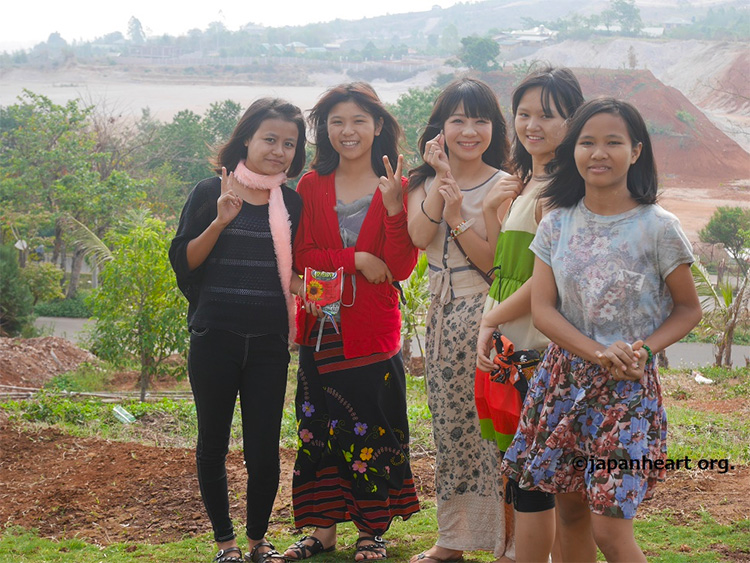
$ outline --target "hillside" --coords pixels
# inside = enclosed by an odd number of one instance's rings
[[[745,150],[750,151],[750,51],[747,44],[690,40],[685,41],[627,38],[594,41],[565,41],[538,49],[528,58],[548,61],[553,64],[582,68],[623,69],[628,67],[629,49],[634,53],[637,69],[648,69],[662,82],[679,90],[697,106],[722,130],[738,142]],[[512,62],[522,62],[522,57]]]
[[[750,155],[723,133],[677,89],[662,84],[649,70],[638,70],[634,71],[579,68],[573,70],[580,80],[585,96],[589,98],[601,95],[610,95],[628,100],[638,107],[649,125],[661,177],[671,185],[690,187],[713,187],[738,181],[750,179]],[[505,107],[508,103],[516,77],[510,73],[494,72],[483,76],[498,93]]]

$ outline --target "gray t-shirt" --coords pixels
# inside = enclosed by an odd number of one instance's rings
[[[538,257],[553,269],[558,292],[558,311],[581,332],[606,347],[619,340],[630,342],[648,337],[670,314],[673,303],[664,279],[678,266],[694,262],[691,246],[680,226],[678,218],[657,205],[641,205],[624,213],[612,216],[596,215],[586,208],[582,199],[575,207],[552,210],[542,220],[530,248]]]

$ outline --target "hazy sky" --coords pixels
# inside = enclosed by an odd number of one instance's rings
[[[210,22],[221,21],[230,30],[235,31],[242,25],[249,22],[270,26],[299,25],[336,19],[357,19],[389,14],[428,10],[434,5],[445,7],[455,4],[457,0],[380,0],[376,1],[340,0],[226,0],[178,3],[149,0],[136,0],[109,2],[98,0],[71,0],[67,2],[40,0],[29,3],[8,0],[0,11],[0,51],[31,47],[47,39],[50,33],[57,32],[68,42],[93,39],[115,31],[127,34],[127,24],[131,16],[138,18],[148,36],[165,34],[178,35],[195,28],[205,29]]]

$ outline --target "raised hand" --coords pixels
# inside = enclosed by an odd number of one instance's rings
[[[443,217],[450,227],[455,227],[464,220],[461,214],[461,205],[463,196],[459,187],[449,171],[447,175],[443,178],[437,189],[445,202]]]
[[[398,155],[397,165],[395,173],[387,155],[383,155],[383,161],[386,171],[386,176],[381,176],[378,187],[382,195],[383,201],[389,216],[395,215],[403,210],[403,193],[401,180],[402,176],[403,162],[403,155]]]
[[[483,203],[484,209],[490,209],[497,214],[503,203],[516,198],[522,192],[524,185],[520,178],[514,175],[504,176],[494,183],[488,192]],[[498,216],[498,221],[502,221],[503,217]],[[505,210],[506,206],[501,208]]]
[[[450,173],[450,166],[447,154],[445,152],[445,137],[441,131],[436,137],[428,141],[425,146],[425,150],[423,156],[424,161],[432,167],[436,172],[436,181]]]
[[[242,206],[243,201],[236,193],[233,189],[236,183],[233,173],[227,174],[226,168],[222,166],[221,190],[221,194],[217,201],[217,222],[223,227],[230,223],[238,214]]]

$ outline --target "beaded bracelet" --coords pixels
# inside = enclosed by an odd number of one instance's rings
[[[650,347],[645,344],[641,347],[647,351],[647,364],[651,363],[653,359],[653,353]]]
[[[442,219],[441,221],[436,221],[429,216],[425,210],[424,205],[424,201],[426,200],[422,200],[421,205],[421,210],[422,212],[428,220],[434,224],[438,225],[442,223]]]
[[[449,240],[454,240],[460,235],[464,232],[469,229],[469,228],[474,222],[473,218],[469,220],[464,220],[454,228],[450,230]]]

